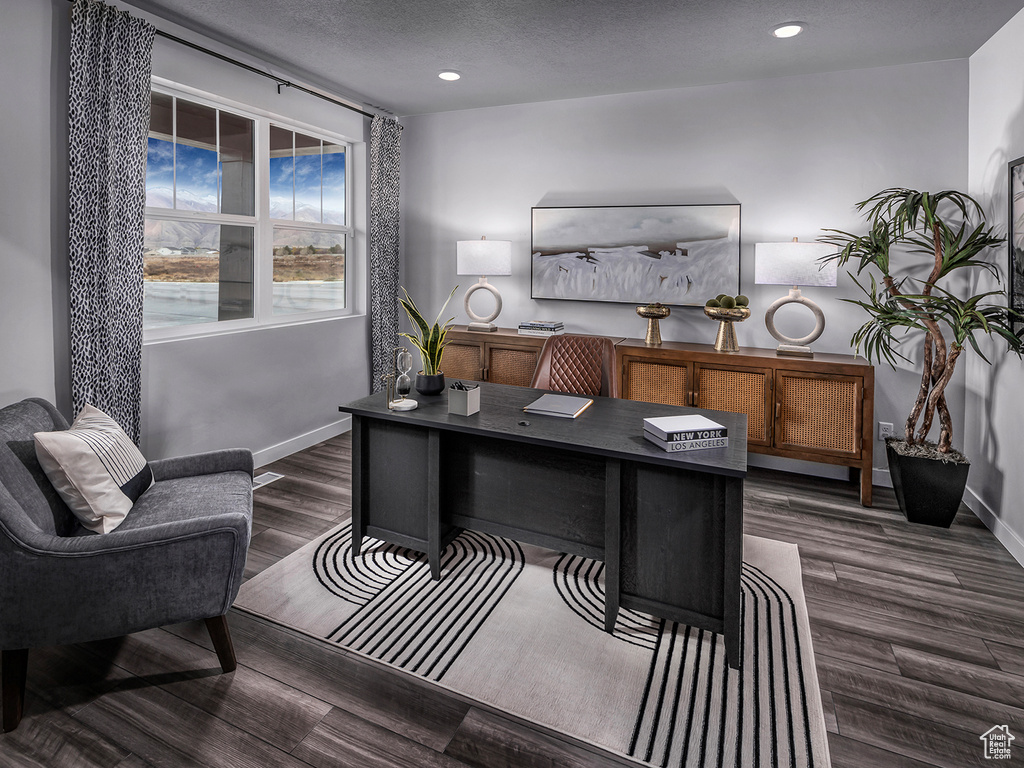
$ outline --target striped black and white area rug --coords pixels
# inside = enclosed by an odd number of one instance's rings
[[[628,610],[621,611],[613,634],[603,629],[603,563],[466,531],[444,551],[441,581],[432,581],[424,555],[369,539],[361,556],[352,556],[350,526],[346,525],[321,537],[244,584],[235,606],[441,684],[475,700],[631,758],[645,765],[828,768],[830,762],[801,581],[797,546],[745,535],[742,581],[743,663],[740,672],[727,667],[721,636]]]

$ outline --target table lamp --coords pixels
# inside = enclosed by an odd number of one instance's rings
[[[766,327],[773,337],[780,342],[777,351],[778,355],[814,357],[809,345],[819,338],[825,327],[825,318],[820,306],[801,294],[800,286],[821,286],[834,287],[837,283],[837,266],[835,261],[821,262],[821,258],[835,252],[835,246],[819,243],[800,243],[795,237],[792,242],[760,243],[755,244],[755,284],[790,285],[789,295],[777,300],[769,306],[765,318]],[[778,331],[774,323],[774,317],[779,308],[789,303],[799,303],[810,309],[816,320],[814,330],[804,337],[795,339],[787,337]]]
[[[467,329],[471,331],[492,332],[498,330],[493,322],[500,313],[502,306],[501,296],[496,288],[487,282],[487,275],[505,276],[511,274],[511,241],[490,240],[483,237],[479,240],[457,241],[457,275],[479,275],[479,282],[469,288],[465,296],[465,312],[472,319]],[[473,312],[470,306],[470,299],[473,293],[482,289],[487,290],[494,296],[495,307],[492,313],[485,317],[480,317]]]

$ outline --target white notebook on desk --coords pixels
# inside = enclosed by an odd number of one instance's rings
[[[528,413],[553,416],[565,418],[576,418],[593,403],[593,399],[575,396],[551,394],[550,393],[542,396],[522,409]]]

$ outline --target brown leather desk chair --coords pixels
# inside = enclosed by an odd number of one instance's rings
[[[547,339],[541,351],[530,387],[581,395],[619,397],[619,384],[615,369],[615,350],[612,340],[604,337],[569,335],[556,335]]]

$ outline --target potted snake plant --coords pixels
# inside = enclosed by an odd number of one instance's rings
[[[441,365],[444,349],[447,344],[446,337],[454,321],[454,317],[450,318],[442,324],[440,318],[459,286],[455,286],[442,306],[432,325],[428,323],[407,290],[403,287],[404,298],[400,297],[399,301],[411,321],[413,332],[399,334],[407,339],[420,351],[422,366],[416,377],[415,388],[422,395],[438,395],[444,390],[445,382]]]
[[[1022,339],[1012,326],[1019,313],[989,299],[1005,295],[1000,290],[961,297],[952,288],[973,284],[967,277],[978,270],[987,271],[999,279],[997,267],[987,259],[993,248],[1004,242],[985,222],[982,207],[972,198],[956,191],[926,192],[890,187],[857,204],[857,209],[866,213],[867,233],[855,234],[833,229],[818,240],[839,248],[822,261],[835,260],[841,266],[855,261],[857,277],[867,270],[871,282],[866,285],[850,274],[865,296],[861,299],[843,299],[864,309],[871,317],[854,334],[850,342],[871,361],[884,360],[895,369],[898,358],[912,362],[897,349],[908,337],[921,343],[921,381],[901,437],[887,439],[886,447],[891,477],[899,506],[909,521],[950,527],[964,495],[970,460],[952,446],[954,430],[945,392],[961,354],[970,347],[988,364],[977,338],[988,336],[1001,338],[1012,353],[1022,355]],[[937,415],[939,428],[937,444],[927,440]]]

